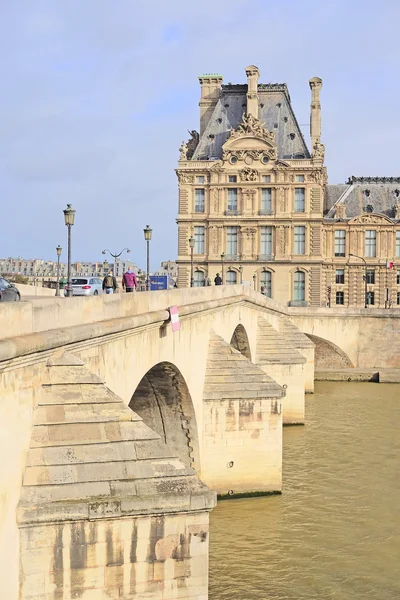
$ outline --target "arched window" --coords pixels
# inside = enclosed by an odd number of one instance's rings
[[[304,301],[305,299],[305,276],[304,272],[298,271],[297,270],[294,274],[294,280],[293,299],[296,301]]]
[[[271,298],[272,296],[272,275],[270,271],[263,271],[261,274],[260,280],[261,292],[262,293],[266,296]]]
[[[194,273],[194,277],[193,286],[196,287],[203,287],[205,284],[205,279],[204,272],[202,271],[196,270]]]
[[[237,274],[236,272],[232,270],[228,270],[226,274],[226,284],[236,284],[237,282]]]

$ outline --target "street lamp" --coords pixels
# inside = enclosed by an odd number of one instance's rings
[[[68,252],[67,275],[67,280],[66,297],[72,297],[71,271],[71,228],[74,224],[75,212],[77,212],[73,209],[71,204],[67,204],[67,208],[63,210],[64,216],[65,225],[67,226],[68,230]]]
[[[240,284],[244,283],[243,282],[243,266],[241,265],[239,266],[240,276]]]
[[[56,248],[57,258],[57,276],[56,287],[56,291],[55,295],[58,296],[60,296],[59,280],[60,276],[60,257],[62,252],[62,248],[59,244]]]
[[[254,291],[256,291],[256,279],[257,277],[255,273],[253,276],[253,279]]]
[[[147,268],[146,287],[147,291],[151,290],[150,289],[150,264],[149,260],[150,242],[152,238],[152,230],[149,225],[146,225],[146,228],[144,228],[144,236],[146,243],[147,249],[146,247],[147,255]]]
[[[365,267],[365,274],[364,278],[365,282],[365,300],[364,307],[367,308],[368,304],[367,299],[368,299],[367,280],[367,265],[366,261],[363,257],[350,253],[349,252],[349,256],[353,256],[353,257],[361,259],[364,263]]]
[[[193,236],[190,236],[189,241],[190,250],[191,254],[191,261],[190,280],[190,287],[193,287],[194,280],[193,277],[193,255],[195,243],[195,240]]]
[[[223,251],[221,254],[221,268],[222,284],[224,284],[224,262],[225,254]]]
[[[118,253],[113,253],[107,249],[103,250],[101,254],[106,254],[107,251],[114,260],[113,265],[113,275],[115,278],[117,274],[116,271],[116,260],[121,256],[124,251],[127,251],[128,255],[131,251],[131,250],[127,248],[125,248]],[[104,268],[106,267],[107,261],[106,259],[104,262]]]

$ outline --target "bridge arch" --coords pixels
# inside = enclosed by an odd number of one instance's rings
[[[198,473],[200,469],[199,454],[199,438],[194,407],[188,387],[179,369],[170,362],[160,362],[154,366],[144,375],[133,394],[128,406],[143,419],[144,423],[160,435],[161,439],[185,465],[194,468]]]
[[[317,371],[325,368],[354,368],[354,365],[346,353],[335,344],[327,339],[310,334],[306,334],[309,339],[315,344],[315,367]]]
[[[251,361],[251,353],[249,339],[246,330],[242,324],[238,324],[235,329],[233,333],[231,338],[230,345],[232,346],[244,355],[247,359]]]

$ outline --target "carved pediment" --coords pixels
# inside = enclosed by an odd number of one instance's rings
[[[368,213],[369,214],[360,215],[355,217],[348,222],[351,224],[372,224],[376,225],[393,224],[393,220],[385,216],[380,214]]]

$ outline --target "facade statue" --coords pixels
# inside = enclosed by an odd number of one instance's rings
[[[187,145],[183,140],[182,143],[179,149],[180,153],[179,161],[180,160],[187,160],[187,155],[188,149]]]
[[[325,150],[325,145],[318,141],[317,140],[313,147],[313,158],[319,159],[323,161],[324,160]]]
[[[199,133],[195,130],[189,131],[188,129],[188,133],[189,133],[191,137],[187,143],[187,160],[189,160],[192,158],[195,151],[199,143],[199,139],[200,139]]]

